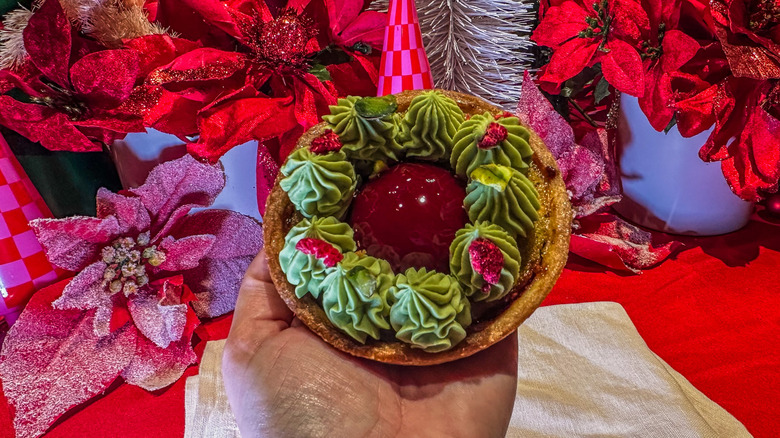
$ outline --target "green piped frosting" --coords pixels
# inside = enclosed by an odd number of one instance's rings
[[[463,340],[466,336],[465,328],[471,324],[470,304],[463,293],[461,286],[454,277],[432,271],[428,271],[424,268],[418,270],[411,268],[404,273],[397,275],[395,285],[389,290],[393,301],[390,313],[390,321],[398,339],[424,351],[432,353],[448,350]]]
[[[486,164],[496,164],[510,167],[523,172],[527,171],[529,158],[534,154],[528,142],[530,135],[529,131],[521,125],[517,117],[504,117],[496,119],[489,113],[484,113],[475,115],[461,125],[454,137],[454,145],[450,159],[451,166],[454,172],[461,177],[468,177],[478,166]],[[483,138],[489,125],[494,122],[507,128],[507,138],[495,146],[489,149],[482,149],[478,145]]]
[[[325,278],[321,283],[323,307],[330,321],[337,327],[359,342],[364,344],[368,336],[378,340],[382,329],[390,329],[389,319],[390,307],[387,300],[389,290],[393,283],[394,275],[388,262],[368,256],[360,256],[355,253],[347,253],[344,258]]]
[[[381,159],[390,159],[395,160],[402,147],[396,142],[397,128],[397,122],[394,117],[397,106],[394,96],[376,97],[361,97],[350,96],[338,100],[337,105],[330,106],[330,115],[323,116],[324,120],[329,123],[331,128],[339,137],[343,145],[342,150],[353,159],[375,161]]]
[[[426,159],[435,160],[448,157],[453,147],[453,139],[459,127],[464,121],[464,114],[455,101],[438,91],[428,91],[420,94],[413,99],[401,123],[401,136],[406,157],[417,157]]]
[[[464,204],[471,222],[487,221],[502,227],[515,237],[520,236],[525,237],[534,228],[534,223],[538,218],[538,212],[540,205],[537,191],[533,184],[523,173],[505,166],[491,164],[478,167],[470,175],[472,180],[467,187]]]
[[[349,225],[339,221],[333,217],[314,217],[310,220],[304,219],[291,229],[285,237],[285,245],[279,256],[280,264],[290,283],[295,286],[295,293],[298,298],[302,298],[308,291],[316,298],[320,297],[320,286],[326,275],[335,268],[327,268],[321,260],[312,255],[308,255],[296,249],[297,243],[304,238],[313,238],[322,240],[331,244],[342,252],[355,251],[356,245],[353,236],[353,231]]]
[[[450,248],[450,272],[460,281],[466,295],[473,301],[492,301],[500,299],[510,292],[519,274],[521,257],[515,239],[499,226],[484,221],[473,224],[468,224],[457,232]],[[474,270],[469,251],[471,245],[473,241],[480,238],[489,240],[497,246],[503,255],[503,263],[498,284],[489,284],[482,276]]]
[[[291,201],[302,215],[309,218],[316,216],[334,216],[341,219],[349,206],[349,201],[353,194],[357,183],[354,167],[347,159],[345,154],[341,151],[324,154],[314,154],[307,148],[299,148],[290,155],[281,170],[285,177],[280,182],[280,186],[288,195]]]

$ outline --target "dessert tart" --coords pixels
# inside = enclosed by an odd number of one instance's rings
[[[553,286],[567,259],[572,210],[556,162],[539,137],[506,112],[476,97],[449,91],[407,91],[393,96],[339,99],[322,123],[305,132],[283,166],[268,199],[264,221],[265,246],[272,277],[282,299],[307,327],[335,348],[353,355],[392,364],[431,365],[467,357],[507,337],[537,308]]]

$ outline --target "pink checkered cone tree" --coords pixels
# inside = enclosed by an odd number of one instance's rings
[[[417,11],[414,0],[391,0],[388,12],[388,23],[386,27],[384,45],[381,60],[377,95],[381,96],[398,93],[407,90],[433,89],[433,82],[428,59],[423,44]]]
[[[0,135],[0,317],[5,317],[7,324],[12,324],[34,291],[50,284],[57,280],[60,271],[56,270],[48,260],[32,229],[29,225],[30,220],[51,217],[51,213],[41,197],[16,159],[5,140]]]

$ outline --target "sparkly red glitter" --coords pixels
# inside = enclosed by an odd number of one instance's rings
[[[244,67],[243,61],[238,55],[232,59],[222,60],[213,60],[211,63],[197,66],[185,70],[181,70],[162,68],[154,71],[149,74],[144,82],[149,85],[160,85],[173,82],[199,81],[217,78],[225,78],[234,74]]]
[[[488,127],[483,138],[478,142],[478,147],[482,149],[489,149],[494,147],[499,144],[507,138],[508,132],[506,128],[498,123],[492,122]]]
[[[246,32],[248,38],[245,42],[256,54],[260,62],[272,68],[284,67],[301,68],[306,67],[306,57],[309,53],[308,44],[311,39],[317,35],[317,31],[312,20],[299,15],[292,9],[284,9],[276,19],[262,24],[259,16]]]
[[[296,245],[296,249],[308,255],[313,255],[317,258],[322,260],[326,267],[333,267],[343,259],[343,254],[331,244],[320,239],[308,238],[302,238]]]
[[[500,274],[504,264],[504,259],[503,254],[495,243],[487,239],[479,238],[473,241],[469,247],[469,255],[473,269],[482,276],[487,283],[492,284],[498,284],[500,280]]]
[[[309,149],[312,153],[322,155],[332,152],[339,151],[343,146],[338,135],[328,128],[321,137],[318,137],[313,140]]]

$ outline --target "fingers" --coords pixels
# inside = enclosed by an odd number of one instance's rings
[[[293,315],[279,295],[272,281],[264,250],[262,250],[249,265],[240,289],[226,346],[239,360],[243,357],[251,357],[260,345],[269,337],[289,327],[292,320]]]

